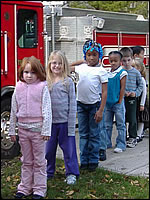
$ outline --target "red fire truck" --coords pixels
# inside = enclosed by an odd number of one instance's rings
[[[17,80],[17,72],[20,65],[21,61],[24,57],[27,57],[33,55],[39,59],[44,66],[44,51],[43,28],[43,5],[42,3],[23,1],[1,1],[1,154],[2,158],[11,158],[18,154],[19,150],[19,146],[18,143],[12,143],[8,136],[9,120],[11,105],[11,97],[13,93]]]
[[[17,72],[23,58],[33,55],[39,59],[45,67],[49,53],[55,49],[58,50],[62,49],[65,53],[70,63],[83,58],[82,48],[85,41],[90,38],[102,44],[104,55],[102,60],[104,67],[109,67],[108,54],[111,50],[118,50],[124,46],[131,46],[140,45],[145,48],[145,57],[144,62],[148,67],[149,61],[149,41],[148,22],[144,21],[136,21],[137,16],[129,14],[117,14],[108,12],[87,10],[88,9],[82,9],[62,8],[58,15],[52,7],[45,6],[39,1],[1,1],[1,158],[12,158],[20,153],[20,147],[18,142],[14,143],[10,141],[8,134],[10,112],[11,108],[11,99],[17,80]],[[141,26],[141,31],[138,31],[138,26]],[[44,35],[46,31],[48,35]],[[17,127],[16,129],[16,135],[17,133]],[[124,27],[126,31],[123,30]],[[115,16],[113,21],[114,14]]]

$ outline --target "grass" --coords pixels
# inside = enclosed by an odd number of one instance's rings
[[[64,182],[65,178],[65,172],[64,161],[56,158],[56,168],[55,177],[47,182],[48,187],[46,199],[149,199],[149,178],[128,176],[119,174],[105,170],[101,168],[96,169],[96,171],[92,172],[84,171],[80,171],[80,177],[75,185],[68,185]],[[1,195],[2,199],[13,199],[16,192],[17,186],[20,181],[20,176],[21,164],[20,159],[21,158],[17,157],[12,160],[6,161],[1,161]],[[27,199],[31,199],[31,197],[27,197]]]

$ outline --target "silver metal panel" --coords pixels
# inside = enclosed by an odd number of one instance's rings
[[[78,17],[77,20],[77,31],[78,29],[77,34],[77,40],[79,41],[83,41],[84,39],[84,41],[88,39],[92,39],[92,32],[93,30],[92,19],[91,15],[90,17],[86,16],[82,17]]]

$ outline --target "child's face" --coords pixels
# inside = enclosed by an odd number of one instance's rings
[[[135,54],[134,57],[135,59],[137,57],[142,59],[143,61],[144,59],[144,51],[142,51],[138,54]]]
[[[112,70],[114,70],[120,66],[121,64],[121,59],[119,55],[117,54],[111,54],[109,57],[109,62],[111,66]]]
[[[58,76],[58,75],[61,76],[64,69],[63,69],[61,57],[60,59],[58,56],[54,56],[52,61],[51,62],[51,69],[52,73]]]
[[[31,84],[35,82],[37,80],[37,76],[35,72],[31,69],[31,66],[28,62],[25,66],[24,70],[23,71],[23,78],[27,84]]]
[[[130,69],[132,65],[133,59],[130,57],[123,57],[122,60],[122,64],[126,69]]]
[[[90,48],[86,53],[86,61],[89,66],[94,66],[98,64],[99,60],[99,54],[96,50],[90,51]]]

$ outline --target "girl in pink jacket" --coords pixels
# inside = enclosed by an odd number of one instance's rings
[[[12,101],[10,121],[9,134],[13,142],[17,141],[16,140],[16,136],[15,129],[18,124],[18,130],[19,142],[21,147],[22,157],[21,178],[21,182],[18,186],[17,192],[15,198],[19,199],[29,195],[33,193],[33,199],[40,199],[46,196],[47,186],[46,162],[45,155],[45,141],[49,140],[51,133],[52,114],[51,109],[51,100],[48,88],[46,82],[46,74],[44,69],[39,60],[32,56],[30,57],[25,57],[22,62],[21,66],[19,69],[19,81],[17,82],[15,90],[12,97]]]

